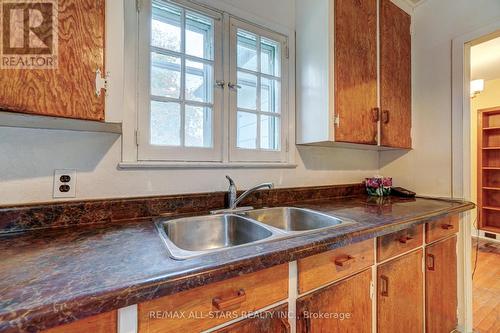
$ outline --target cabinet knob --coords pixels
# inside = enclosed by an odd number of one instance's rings
[[[413,240],[413,237],[408,236],[406,235],[407,236],[403,236],[397,240],[399,241],[399,242],[403,244],[406,244],[408,241]]]
[[[372,109],[372,114],[373,120],[374,122],[378,122],[380,119],[380,108],[376,107],[377,108]]]
[[[380,276],[381,284],[380,283],[381,287],[380,286],[381,294],[382,296],[387,297],[389,296],[388,290],[389,286],[389,279],[387,276],[383,275]]]
[[[386,124],[389,123],[390,118],[389,117],[389,111],[387,110],[383,110],[385,111],[382,111],[381,119],[382,123]]]
[[[346,256],[339,257],[334,260],[335,265],[342,267],[344,267],[348,265],[354,261],[355,259],[354,257],[349,255],[344,255]]]
[[[435,256],[432,254],[427,254],[427,269],[430,271],[435,271]]]
[[[239,307],[246,299],[246,294],[244,290],[245,289],[240,289],[235,296],[228,298],[224,299],[221,297],[216,297],[212,299],[212,304],[216,310],[221,311],[234,309]]]
[[[455,227],[451,224],[442,224],[441,227],[442,229],[449,230],[453,229]]]

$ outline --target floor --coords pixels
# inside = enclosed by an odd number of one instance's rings
[[[477,254],[477,264],[473,280],[473,305],[474,329],[476,333],[500,333],[500,243],[489,242],[484,240],[477,241],[473,240],[473,268],[475,263]]]

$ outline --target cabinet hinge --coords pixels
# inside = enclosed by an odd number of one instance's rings
[[[136,0],[136,11],[139,13],[141,11],[142,5],[142,0]]]
[[[289,48],[287,45],[285,48],[285,53],[286,59],[289,59],[290,53],[289,55],[290,51],[289,53]]]
[[[139,130],[135,130],[135,142],[137,146],[139,146],[139,142],[140,134]]]
[[[289,141],[287,138],[285,145],[285,151],[288,152],[289,152]]]
[[[97,97],[101,97],[100,96],[103,89],[106,93],[108,86],[108,80],[109,72],[107,72],[105,76],[102,76],[102,73],[100,69],[97,69],[95,73],[96,73],[95,80],[95,93]]]
[[[334,124],[338,127],[340,124],[340,119],[339,115],[335,115],[334,118]]]

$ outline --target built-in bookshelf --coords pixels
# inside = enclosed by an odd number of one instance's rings
[[[478,225],[481,230],[500,233],[500,107],[485,109],[478,111],[478,152],[477,156],[478,160],[477,172],[478,202]]]

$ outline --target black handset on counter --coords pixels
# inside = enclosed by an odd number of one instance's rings
[[[402,197],[408,197],[408,198],[417,196],[416,195],[416,193],[414,192],[401,187],[392,187],[391,190],[391,195]]]

